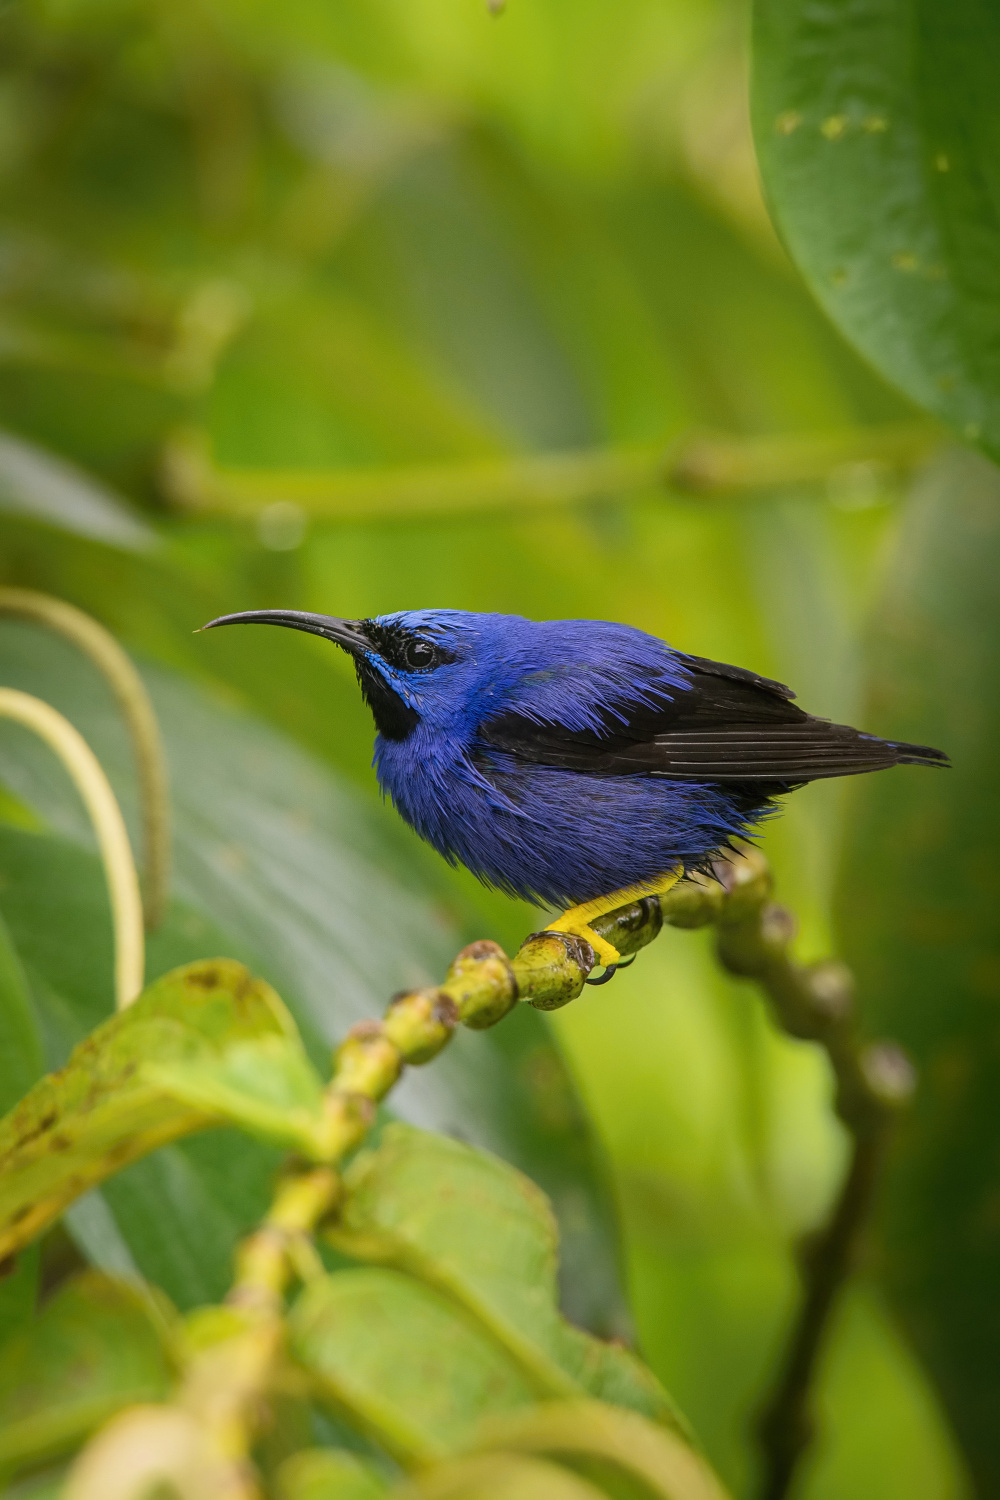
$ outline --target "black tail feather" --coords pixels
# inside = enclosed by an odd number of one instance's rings
[[[951,768],[950,757],[944,752],[931,747],[902,742],[886,741],[897,754],[897,764],[910,764],[944,768]]]

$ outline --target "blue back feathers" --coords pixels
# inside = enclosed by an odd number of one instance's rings
[[[667,705],[692,682],[682,656],[651,635],[622,624],[582,620],[535,622],[519,617],[444,610],[416,610],[377,618],[375,625],[423,635],[455,658],[423,672],[379,662],[380,673],[419,719],[404,740],[377,736],[374,761],[380,785],[404,818],[446,858],[464,864],[486,882],[523,897],[557,905],[586,899],[664,872],[678,862],[695,866],[737,834],[748,832],[768,809],[766,797],[757,809],[747,809],[745,794],[694,782],[670,783],[644,775],[606,777],[537,764],[521,764],[514,752],[488,747],[478,733],[483,723],[512,711],[527,719],[598,732],[608,719],[628,724],[632,710]]]

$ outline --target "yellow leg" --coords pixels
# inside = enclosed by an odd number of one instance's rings
[[[646,896],[667,893],[683,875],[683,866],[677,866],[672,870],[644,882],[637,883],[570,908],[544,930],[566,933],[581,937],[592,946],[599,962],[605,966],[618,963],[621,956],[616,948],[593,931],[589,924],[593,919]]]

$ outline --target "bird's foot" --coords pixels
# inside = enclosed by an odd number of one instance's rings
[[[615,947],[604,939],[588,925],[587,916],[594,916],[600,914],[589,910],[596,902],[581,905],[570,909],[546,927],[545,931],[560,932],[581,938],[591,946],[599,963],[608,966],[618,965],[621,955]]]
[[[678,866],[654,879],[629,886],[570,908],[549,924],[545,930],[570,934],[582,938],[593,948],[597,961],[612,971],[621,965],[621,955],[615,947],[595,931],[590,924],[598,917],[646,896],[662,894],[670,890],[682,876],[684,867]],[[596,983],[602,983],[611,977],[610,973]]]

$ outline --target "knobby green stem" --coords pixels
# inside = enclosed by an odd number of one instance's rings
[[[96,757],[74,726],[53,708],[38,698],[13,689],[0,688],[0,716],[20,723],[41,737],[59,757],[81,795],[93,824],[107,878],[115,938],[115,992],[117,1009],[122,1009],[138,997],[144,982],[144,932],[139,884],[126,828],[112,789]]]
[[[163,919],[167,902],[170,868],[169,790],[165,756],[157,720],[145,686],[133,663],[112,635],[92,617],[62,600],[31,590],[0,586],[0,615],[25,620],[45,627],[63,636],[91,660],[102,674],[112,690],[131,739],[139,787],[143,834],[144,910],[146,929],[154,930]]]
[[[788,956],[796,924],[787,909],[770,901],[770,874],[762,857],[756,854],[731,864],[717,863],[716,873],[728,893],[717,926],[717,950],[722,965],[735,975],[755,980],[767,994],[779,1023],[789,1035],[821,1044],[829,1057],[836,1084],[835,1109],[851,1135],[851,1156],[845,1179],[826,1224],[804,1242],[799,1253],[803,1296],[773,1388],[762,1409],[758,1426],[763,1458],[760,1500],[782,1500],[788,1493],[798,1465],[814,1434],[809,1394],[837,1295],[851,1272],[871,1206],[878,1174],[895,1117],[911,1096],[916,1079],[908,1059],[894,1043],[861,1044],[856,1031],[852,975],[843,964],[830,960],[803,967]]]
[[[220,1459],[245,1465],[263,1399],[267,1394],[284,1351],[284,1294],[293,1275],[323,1274],[311,1235],[318,1222],[334,1209],[340,1193],[340,1177],[331,1167],[312,1167],[288,1170],[279,1181],[273,1203],[262,1224],[237,1249],[235,1282],[225,1302],[232,1316],[221,1338],[210,1342],[189,1362],[176,1402],[196,1418]],[[248,1472],[247,1485],[252,1494],[253,1478]]]
[[[393,1088],[405,1065],[423,1065],[444,1049],[459,1023],[477,1030],[497,1024],[519,1001],[552,1010],[577,998],[595,962],[592,948],[577,937],[545,931],[531,935],[511,960],[493,941],[474,942],[457,956],[442,984],[396,995],[382,1020],[358,1023],[341,1044],[324,1101],[328,1127],[322,1165],[293,1164],[282,1179],[270,1214],[238,1250],[236,1278],[226,1303],[237,1323],[230,1335],[192,1358],[182,1388],[180,1402],[207,1423],[216,1448],[229,1459],[244,1463],[268,1389],[280,1367],[283,1349],[282,1299],[289,1283],[320,1271],[310,1236],[336,1210],[341,1187],[336,1167],[363,1139],[375,1117],[376,1104]],[[809,1397],[816,1361],[837,1295],[851,1269],[891,1121],[912,1090],[913,1075],[903,1055],[891,1045],[862,1046],[855,1035],[850,974],[833,960],[801,967],[788,954],[795,927],[788,911],[770,902],[771,876],[765,858],[752,848],[715,863],[715,880],[696,875],[660,897],[649,897],[594,920],[594,929],[626,957],[654,941],[664,924],[684,929],[715,924],[719,960],[730,973],[759,983],[786,1033],[821,1044],[829,1056],[837,1084],[836,1109],[854,1139],[850,1169],[828,1223],[810,1240],[801,1257],[803,1298],[781,1370],[759,1426],[766,1465],[762,1497],[781,1500],[811,1436]]]
[[[201,432],[177,433],[164,452],[162,478],[167,498],[181,511],[253,519],[276,505],[302,517],[338,521],[469,514],[516,509],[533,511],[597,500],[619,500],[644,490],[663,490],[709,498],[730,496],[823,480],[843,466],[874,465],[905,471],[921,463],[943,440],[939,430],[927,422],[852,428],[834,432],[747,438],[710,434],[685,436],[672,445],[572,451],[421,466],[316,471],[239,469],[216,466]]]

